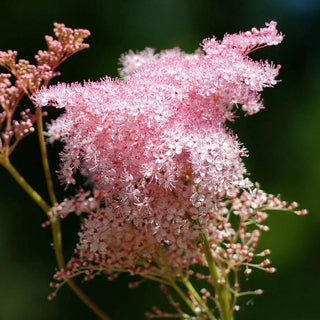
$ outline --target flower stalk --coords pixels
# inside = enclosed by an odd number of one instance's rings
[[[200,296],[199,294],[193,286],[189,279],[185,278],[183,278],[182,281],[184,285],[185,285],[187,289],[192,295],[198,303],[200,307],[205,313],[208,317],[208,319],[213,320],[217,320],[217,318],[216,318],[208,307],[207,305]]]
[[[177,293],[191,310],[194,314],[196,316],[200,319],[204,320],[205,319],[204,315],[197,311],[195,306],[182,290],[177,284],[171,273],[170,268],[166,259],[161,249],[160,250],[159,248],[158,253],[164,265],[166,270],[166,274],[168,281],[170,285]]]
[[[51,208],[46,202],[30,185],[16,169],[11,163],[9,159],[10,158],[0,157],[0,163],[11,175],[14,179],[22,188],[36,203],[47,215],[50,210]]]
[[[207,237],[205,233],[200,233],[200,238],[203,248],[208,266],[214,285],[216,295],[219,302],[218,306],[221,316],[223,320],[233,320],[233,314],[231,296],[229,281],[227,276],[219,275],[217,270],[216,265],[212,256],[210,245]],[[222,285],[219,281],[223,277]]]
[[[38,139],[40,148],[42,163],[44,173],[47,186],[48,193],[51,201],[51,205],[53,205],[57,202],[54,190],[53,182],[52,179],[50,169],[46,146],[43,131],[43,127],[42,112],[41,108],[37,107],[36,108],[37,127]]]

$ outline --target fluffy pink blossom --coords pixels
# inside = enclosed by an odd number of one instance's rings
[[[248,275],[253,266],[272,272],[267,259],[257,263],[253,258],[267,256],[268,250],[256,253],[260,232],[268,229],[262,222],[268,217],[265,211],[270,209],[295,210],[296,204],[288,205],[254,187],[247,177],[242,157],[247,155],[246,150],[226,126],[226,120],[234,120],[234,114],[239,106],[249,115],[258,112],[263,106],[260,95],[263,88],[273,86],[280,67],[268,62],[254,61],[247,55],[255,49],[280,43],[283,36],[276,31],[276,22],[271,22],[264,28],[234,35],[226,35],[221,42],[214,38],[203,40],[202,51],[198,50],[193,54],[186,54],[177,48],[156,53],[150,47],[141,52],[131,52],[121,57],[120,79],[107,78],[97,82],[62,84],[42,89],[33,97],[37,106],[51,105],[65,109],[65,113],[49,126],[49,142],[59,139],[66,143],[61,157],[62,162],[61,175],[66,183],[76,183],[74,173],[79,169],[87,175],[97,190],[93,198],[81,191],[75,198],[64,201],[53,210],[52,217],[59,215],[63,217],[72,212],[89,214],[83,223],[75,258],[71,259],[66,269],[57,273],[56,280],[64,280],[84,272],[88,280],[98,273],[105,272],[112,278],[119,272],[138,274],[166,283],[167,279],[165,270],[169,265],[171,274],[176,277],[194,264],[205,265],[205,257],[199,241],[199,234],[206,234],[211,247],[211,253],[220,270],[225,272],[218,281],[222,283],[230,270],[237,272],[242,265]],[[236,218],[236,225],[230,224]]]
[[[211,39],[205,39],[202,52],[198,51],[194,54],[186,54],[177,49],[163,51],[155,55],[152,49],[135,54],[131,52],[122,58],[124,80],[106,78],[102,81],[68,85],[60,84],[40,91],[34,98],[37,105],[45,105],[49,104],[65,108],[65,114],[51,125],[49,132],[52,137],[59,136],[65,143],[61,173],[67,183],[75,183],[73,173],[78,169],[85,169],[89,176],[93,177],[97,186],[105,191],[108,203],[112,203],[115,199],[119,199],[119,207],[131,216],[141,215],[142,208],[159,211],[158,194],[166,201],[171,197],[176,207],[173,211],[182,215],[187,211],[195,221],[200,217],[207,220],[208,212],[214,210],[221,195],[249,184],[244,175],[246,171],[241,159],[247,153],[236,138],[225,126],[225,121],[233,118],[234,108],[239,105],[250,114],[258,111],[262,106],[259,93],[264,87],[274,85],[279,66],[275,68],[267,62],[255,62],[246,55],[255,47],[278,43],[282,38],[277,32],[273,22],[260,30],[234,35],[226,35],[222,41]]]
[[[66,143],[63,159],[64,163],[62,172],[68,183],[73,182],[72,171],[80,167],[86,168],[90,174],[100,181],[100,187],[115,189],[114,185],[124,198],[127,189],[130,193],[133,186],[141,184],[143,179],[151,180],[163,187],[172,189],[180,176],[189,176],[196,186],[201,181],[200,188],[214,194],[238,185],[243,182],[244,167],[240,157],[246,153],[237,140],[225,127],[225,119],[232,119],[235,106],[239,105],[250,114],[258,111],[262,106],[259,93],[264,87],[274,85],[279,66],[275,68],[267,62],[255,62],[246,55],[250,48],[277,43],[281,37],[276,33],[273,22],[259,31],[237,35],[228,35],[220,42],[214,39],[204,41],[203,51],[192,55],[185,54],[177,49],[161,52],[155,56],[151,49],[136,54],[140,59],[132,59],[133,53],[122,57],[123,66],[122,73],[127,75],[124,81],[108,78],[96,83],[92,82],[68,85],[62,84],[40,91],[34,99],[38,105],[52,104],[58,107],[66,107],[63,121],[59,120],[57,124],[63,123],[63,128],[52,125],[51,130],[61,133],[61,137]],[[243,46],[243,38],[247,39],[247,44]],[[127,183],[128,175],[131,182]]]

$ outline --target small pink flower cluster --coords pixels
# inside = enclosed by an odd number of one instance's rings
[[[0,73],[0,105],[4,111],[0,113],[0,129],[2,133],[0,140],[0,155],[6,157],[10,155],[14,148],[21,139],[34,131],[33,124],[37,118],[28,110],[21,112],[21,120],[12,120],[17,107],[22,98],[25,94],[29,97],[37,91],[41,85],[47,85],[52,78],[59,75],[59,72],[54,71],[61,63],[73,54],[83,49],[88,48],[88,44],[83,43],[83,40],[90,35],[89,30],[66,28],[64,24],[55,23],[54,32],[56,36],[56,40],[49,36],[45,37],[47,43],[48,51],[42,51],[41,49],[35,57],[37,61],[37,66],[33,65],[29,61],[22,59],[16,62],[17,52],[10,50],[6,52],[0,51],[0,65],[11,73]],[[14,85],[10,80],[12,74],[15,78]],[[14,142],[11,141],[14,136]]]
[[[77,196],[58,205],[51,213],[52,219],[59,215],[63,217],[72,212],[88,214],[79,233],[80,240],[74,255],[64,270],[60,270],[55,276],[56,282],[52,285],[57,288],[65,281],[79,274],[85,274],[85,279],[89,280],[97,274],[107,273],[112,280],[120,272],[127,272],[169,284],[168,272],[175,280],[191,274],[193,265],[207,266],[206,255],[200,237],[206,235],[213,259],[217,265],[219,282],[222,286],[231,271],[234,275],[233,296],[239,296],[240,288],[237,274],[241,269],[248,275],[254,266],[273,273],[267,258],[261,261],[270,251],[256,252],[260,232],[268,229],[262,222],[267,218],[266,210],[283,210],[305,215],[305,210],[295,211],[296,203],[289,205],[253,186],[247,177],[242,157],[247,155],[246,150],[226,126],[226,121],[234,118],[235,109],[239,106],[249,115],[258,112],[263,106],[260,95],[263,88],[274,86],[280,66],[275,67],[268,62],[254,61],[247,54],[258,48],[281,43],[283,36],[276,31],[276,22],[271,22],[264,28],[234,35],[226,35],[221,42],[214,38],[203,40],[203,49],[188,55],[176,48],[155,54],[153,49],[135,53],[131,51],[121,57],[122,67],[119,72],[123,79],[106,79],[102,81],[68,85],[64,84],[42,89],[32,98],[37,106],[53,105],[65,109],[65,113],[49,126],[49,142],[60,138],[65,144],[62,159],[61,175],[66,183],[76,183],[74,173],[79,169],[88,176],[96,189],[94,196],[81,191]],[[212,285],[209,275],[198,273],[197,278],[207,278]]]
[[[121,203],[121,199],[115,199],[106,203],[107,194],[97,189],[91,197],[89,192],[80,191],[75,198],[65,200],[54,208],[50,215],[52,220],[59,216],[64,219],[71,213],[86,213],[87,217],[82,224],[79,234],[80,241],[75,251],[75,255],[69,262],[65,269],[57,272],[55,276],[56,282],[51,285],[57,288],[67,280],[83,273],[86,281],[101,273],[108,274],[110,280],[115,279],[120,272],[128,272],[132,275],[139,275],[165,283],[168,265],[173,276],[178,278],[185,273],[192,274],[190,267],[196,264],[202,266],[206,265],[202,246],[199,242],[199,235],[202,231],[207,233],[214,260],[226,274],[239,271],[244,267],[244,273],[249,275],[254,267],[272,273],[276,270],[269,266],[270,261],[264,258],[271,252],[267,249],[256,253],[261,231],[268,231],[267,226],[261,223],[269,216],[264,211],[272,210],[291,211],[299,215],[307,214],[305,210],[296,210],[297,204],[293,202],[289,205],[255,187],[248,190],[236,191],[217,205],[215,210],[207,210],[208,219],[201,224],[192,220],[188,213],[180,210],[179,203],[175,197],[171,197],[169,192],[159,194],[154,210],[145,207],[137,214],[133,215],[130,211],[124,213]],[[209,274],[196,273],[198,279],[210,278]],[[234,283],[236,291],[240,291],[240,283]],[[221,281],[224,282],[224,275],[221,275]],[[163,258],[158,251],[162,250]]]

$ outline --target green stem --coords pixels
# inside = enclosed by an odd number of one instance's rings
[[[107,315],[83,292],[73,280],[69,280],[67,283],[69,286],[82,302],[88,307],[102,320],[111,320],[111,318]]]
[[[42,198],[26,181],[15,168],[11,163],[9,159],[7,158],[0,157],[0,163],[12,176],[15,180],[23,189],[38,205],[46,214],[50,211],[50,207]]]
[[[188,306],[196,316],[200,319],[204,320],[206,318],[198,312],[197,312],[195,307],[193,303],[184,293],[178,285],[177,285],[175,280],[174,280],[170,271],[170,269],[166,259],[161,249],[160,250],[159,248],[158,253],[165,266],[166,270],[166,274],[171,287],[175,290],[178,294]]]
[[[217,270],[215,262],[212,256],[210,245],[207,237],[205,233],[200,233],[200,238],[204,251],[209,270],[212,278],[219,304],[219,309],[223,320],[234,320],[233,314],[231,298],[230,286],[229,285],[228,278],[224,276],[224,283],[222,284],[219,283],[219,279],[220,277]]]
[[[211,320],[216,320],[216,318],[212,313],[205,302],[203,300],[193,286],[189,280],[185,278],[183,278],[182,281],[188,290],[189,290],[196,300],[201,307],[206,313]]]
[[[36,107],[37,126],[38,138],[40,149],[42,161],[43,168],[47,185],[47,187],[52,206],[53,205],[57,202],[54,190],[53,183],[50,171],[49,163],[47,153],[43,131],[42,112],[40,107]]]

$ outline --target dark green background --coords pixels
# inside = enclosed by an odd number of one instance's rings
[[[162,49],[178,46],[191,53],[203,38],[214,35],[221,38],[225,32],[231,33],[256,27],[262,27],[266,21],[277,20],[279,29],[286,35],[283,44],[256,52],[255,57],[273,60],[283,66],[280,73],[281,83],[264,93],[265,110],[251,117],[240,118],[232,127],[250,151],[250,157],[246,162],[252,180],[258,181],[267,192],[281,194],[283,199],[297,201],[311,213],[305,218],[283,213],[272,213],[268,221],[272,231],[264,234],[262,248],[268,247],[272,250],[271,260],[278,270],[273,276],[256,270],[247,282],[249,288],[264,288],[264,296],[243,299],[236,320],[320,320],[319,298],[320,280],[319,269],[320,239],[320,163],[319,159],[320,131],[320,44],[320,2],[316,0],[245,0],[206,1],[202,0],[138,0],[116,1],[81,0],[77,1],[47,0],[2,0],[0,6],[0,50],[17,49],[21,58],[31,59],[37,50],[45,48],[44,34],[52,35],[52,22],[62,22],[71,27],[89,29],[93,35],[88,39],[91,48],[77,54],[62,65],[60,81],[81,81],[87,79],[96,80],[106,75],[117,76],[117,60],[121,53],[131,49],[142,49],[147,46]],[[51,319],[69,320],[76,319],[95,320],[95,316],[78,301],[67,286],[63,287],[54,301],[47,301],[47,295],[51,292],[48,286],[56,269],[49,229],[43,229],[39,226],[45,219],[44,215],[20,189],[6,172],[0,167],[0,320]],[[86,291],[109,313],[113,320],[144,319],[144,312],[149,311],[154,303],[162,307],[166,302],[157,287],[147,281],[135,290],[127,290],[127,279],[125,275],[120,281],[110,282],[102,278],[83,284]],[[47,198],[35,136],[31,136],[22,142],[12,157],[12,162],[43,195]],[[77,218],[71,218],[64,221],[63,227],[65,238],[66,256],[71,255],[76,237],[67,235],[77,233]],[[57,147],[48,149],[53,163],[57,170]],[[21,106],[26,107],[30,103],[26,101]]]

